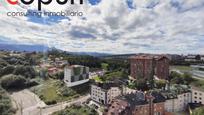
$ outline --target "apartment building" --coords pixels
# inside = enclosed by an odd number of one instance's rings
[[[188,103],[191,103],[192,102],[192,98],[190,89],[188,87],[184,86],[174,86],[169,90],[161,91],[160,93],[164,96],[166,100],[164,106],[165,106],[165,110],[168,112],[177,112],[182,111],[186,109],[188,105]]]
[[[164,108],[164,104],[165,98],[160,94],[156,92],[152,92],[151,94],[145,94],[142,92],[135,92],[137,93],[128,94],[124,96],[119,97],[113,100],[111,104],[111,106],[109,106],[108,111],[104,114],[109,115],[145,115],[164,115],[165,111]]]
[[[122,94],[122,93],[121,89],[120,89],[118,84],[112,83],[96,83],[92,85],[91,86],[91,99],[96,102],[100,104],[106,105],[111,103],[112,100],[116,97]]]
[[[71,66],[67,65],[66,67],[65,65],[64,72],[64,82],[66,83],[67,87],[70,87],[79,85],[85,83],[89,81],[89,68],[81,65],[73,65]]]
[[[192,93],[192,103],[199,103],[204,105],[204,93],[203,89],[197,87],[193,87],[193,85],[191,89]]]
[[[169,75],[169,59],[165,56],[160,56],[144,55],[140,55],[138,56],[132,56],[130,59],[131,77],[136,78],[134,79],[142,78],[147,79],[151,79],[153,75],[160,79],[167,79]]]

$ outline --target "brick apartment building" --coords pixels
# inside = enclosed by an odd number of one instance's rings
[[[165,99],[163,96],[158,93],[153,93],[150,95],[149,96],[142,93],[142,92],[138,92],[133,94],[128,94],[124,96],[118,98],[114,100],[113,100],[111,105],[108,109],[108,111],[104,114],[107,115],[164,115],[165,113],[164,105]]]
[[[169,75],[169,59],[165,56],[160,56],[144,55],[138,55],[140,56],[136,56],[130,57],[131,78],[132,77],[136,79],[141,78],[147,79],[150,79],[153,75],[160,79],[167,79]]]

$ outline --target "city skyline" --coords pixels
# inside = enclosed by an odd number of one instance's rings
[[[43,10],[55,12],[69,10],[80,11],[84,13],[84,16],[80,17],[72,16],[74,17],[66,16],[65,17],[59,16],[38,17],[32,16],[21,16],[15,17],[7,16],[5,12],[12,11],[35,12],[37,9],[36,2],[29,6],[30,7],[21,4],[13,6],[8,4],[5,0],[1,0],[0,3],[1,16],[0,21],[0,44],[15,44],[38,45],[43,45],[67,51],[82,52],[89,52],[112,53],[118,54],[137,53],[141,52],[148,53],[172,53],[183,54],[194,53],[204,54],[204,18],[203,14],[204,6],[204,1],[200,0],[141,0],[88,0],[82,5],[78,5],[76,4],[72,6],[69,4],[61,6],[57,4],[55,0],[48,6],[43,6]]]

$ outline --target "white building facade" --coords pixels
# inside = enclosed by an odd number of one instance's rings
[[[177,97],[171,99],[167,99],[165,102],[165,110],[168,112],[175,112],[184,111],[187,107],[189,102],[190,103],[192,102],[191,93],[192,92],[185,92],[187,93],[178,94]]]
[[[64,81],[68,87],[71,87],[79,85],[85,83],[89,81],[89,68],[84,66],[78,65],[74,65],[70,66],[65,66],[64,71]]]
[[[104,105],[109,104],[110,104],[113,99],[118,96],[121,95],[122,92],[119,87],[113,86],[109,86],[105,87],[107,86],[103,86],[107,84],[94,85],[96,84],[92,85],[91,86],[91,99],[96,102]]]
[[[204,91],[198,88],[194,87],[191,88],[192,92],[192,101],[193,103],[197,103],[204,104]]]

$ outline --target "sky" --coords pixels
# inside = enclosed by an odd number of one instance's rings
[[[62,6],[56,3],[56,0],[52,0],[52,3],[46,6],[42,6],[43,11],[49,11],[53,12],[64,11],[80,11],[84,14],[82,17],[78,16],[69,16],[63,17],[49,16],[45,17],[29,16],[19,16],[15,17],[7,16],[6,13],[10,11],[14,12],[15,11],[32,12],[37,11],[37,0],[33,4],[26,6],[21,4],[15,5],[10,5],[4,0],[0,0],[0,43],[15,44],[38,45],[45,45],[49,47],[54,47],[62,50],[74,52],[89,52],[112,53],[118,54],[137,53],[172,53],[183,54],[194,53],[204,54],[204,0],[89,0],[85,1],[83,5],[76,4],[74,5],[67,4]]]

